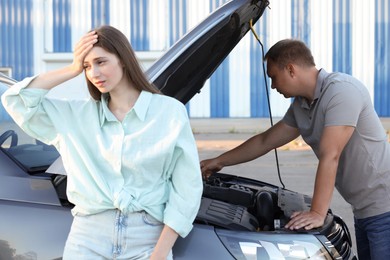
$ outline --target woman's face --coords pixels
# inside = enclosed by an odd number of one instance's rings
[[[102,93],[110,92],[117,88],[118,86],[123,85],[124,81],[123,67],[120,61],[117,56],[113,54],[108,52],[100,47],[93,47],[89,53],[86,56],[84,60],[84,67],[87,79]]]

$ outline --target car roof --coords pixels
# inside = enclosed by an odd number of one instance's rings
[[[1,83],[6,85],[9,86],[10,86],[16,83],[17,82],[16,80],[11,78],[0,72],[0,85]]]

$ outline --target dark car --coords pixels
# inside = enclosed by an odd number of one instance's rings
[[[293,211],[310,209],[311,201],[310,197],[270,184],[251,179],[219,173],[215,173],[204,184],[204,192],[200,209],[191,232],[185,239],[179,238],[173,249],[174,259],[305,259],[356,259],[351,249],[351,239],[347,227],[343,221],[329,210],[325,223],[322,227],[309,231],[302,230],[290,231],[283,228]],[[7,116],[2,113],[0,144],[0,259],[61,259],[62,252],[72,221],[71,209],[73,205],[66,199],[66,176],[58,153],[54,148],[26,136]],[[223,60],[263,14],[269,4],[267,0],[234,0],[219,8],[166,52],[147,72],[150,79],[161,89],[164,94],[172,96],[185,103],[200,91],[205,82],[212,74]],[[0,75],[0,92],[14,83],[12,79]]]

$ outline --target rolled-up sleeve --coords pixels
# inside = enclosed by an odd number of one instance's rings
[[[26,88],[35,77],[29,77],[20,82],[17,83],[6,91],[1,97],[2,104],[8,113],[13,119],[27,134],[48,144],[52,144],[56,136],[56,133],[53,125],[51,121],[49,113],[47,113],[47,108],[43,104],[46,94],[50,91],[43,89],[32,89]]]
[[[183,126],[177,140],[171,167],[172,173],[171,177],[169,199],[166,206],[164,214],[164,223],[173,229],[182,237],[186,237],[193,227],[193,222],[199,209],[203,189],[203,185],[200,171],[199,160],[196,144],[188,119]]]

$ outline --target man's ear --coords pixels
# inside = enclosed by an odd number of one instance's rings
[[[290,76],[293,78],[295,77],[296,68],[295,67],[292,63],[290,63],[286,65],[286,68]]]

